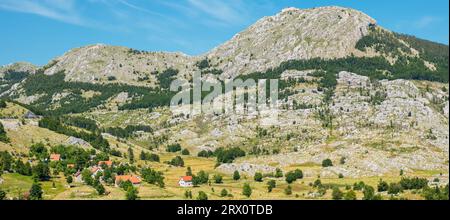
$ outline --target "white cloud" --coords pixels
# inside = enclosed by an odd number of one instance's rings
[[[221,0],[187,0],[192,9],[198,10],[203,13],[219,21],[223,22],[227,24],[234,24],[238,23],[243,22],[248,15],[248,10],[245,4],[239,0],[219,1]]]
[[[23,0],[0,0],[0,9],[25,13],[33,14],[49,18],[63,22],[72,24],[81,25],[88,25],[76,12],[74,0],[45,0],[41,1]]]
[[[424,16],[419,19],[419,20],[414,23],[414,26],[418,28],[425,28],[434,23],[435,22],[439,21],[440,19],[436,17],[432,16]]]

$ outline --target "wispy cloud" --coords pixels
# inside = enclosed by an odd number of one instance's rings
[[[432,16],[424,16],[422,17],[414,23],[414,26],[417,28],[425,28],[440,20],[440,18]]]
[[[213,0],[188,0],[189,5],[191,6],[191,10],[197,10],[205,14],[206,14],[210,17],[226,24],[235,24],[244,21],[248,14],[248,10],[245,4],[240,0],[231,0],[227,1]]]
[[[74,0],[45,0],[41,1],[23,0],[0,0],[0,9],[19,12],[33,14],[49,18],[63,22],[78,25],[86,25],[89,23],[85,21],[81,17],[77,12]]]
[[[228,28],[237,27],[241,28],[253,22],[255,17],[261,17],[255,14],[260,9],[273,8],[271,0],[248,1],[244,0],[186,0],[180,1],[154,0],[62,0],[0,0],[0,10],[31,14],[78,26],[105,31],[121,37],[147,36],[148,42],[155,44],[166,44],[170,41],[170,46],[195,52],[197,46],[203,42],[205,36],[212,36],[218,32],[225,32]],[[191,35],[208,29],[212,31],[204,33],[202,37],[192,37],[186,41],[186,35]]]

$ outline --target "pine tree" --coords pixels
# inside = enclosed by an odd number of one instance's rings
[[[250,197],[252,193],[252,190],[249,184],[247,183],[245,183],[243,187],[243,191],[242,194],[247,197]]]
[[[129,161],[132,165],[134,162],[134,155],[133,150],[130,146],[128,149],[128,153]]]
[[[233,176],[234,181],[235,180],[239,180],[241,178],[239,173],[236,169],[236,171],[234,171]]]
[[[37,182],[34,182],[29,192],[29,199],[32,200],[40,200],[42,199],[42,195],[43,193],[41,185]]]

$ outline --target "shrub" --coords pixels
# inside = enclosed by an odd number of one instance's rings
[[[204,184],[208,183],[209,179],[209,174],[202,170],[195,176],[194,174],[193,179],[193,185],[196,186],[203,184]]]
[[[208,197],[206,193],[202,191],[199,191],[198,195],[197,200],[208,200]]]
[[[417,178],[419,177],[410,178],[404,177],[399,182],[403,189],[407,190],[416,189],[422,189],[428,185],[428,180],[425,178]]]
[[[388,190],[388,194],[395,194],[393,195],[401,193],[403,190],[402,185],[399,183],[391,183],[389,186]]]
[[[234,160],[235,159],[239,157],[244,157],[246,154],[243,150],[237,147],[233,147],[235,148],[228,149],[218,148],[215,152],[215,153],[217,157],[217,162],[220,163],[232,163]]]
[[[343,196],[343,194],[341,190],[337,187],[334,187],[332,192],[332,196],[333,200],[341,200]]]
[[[183,155],[190,155],[190,153],[188,149],[183,149],[181,153]]]
[[[208,158],[213,156],[214,154],[212,151],[208,150],[209,151],[205,150],[200,151],[197,155],[199,157],[203,157]]]
[[[286,195],[291,195],[292,193],[292,188],[289,184],[285,189],[284,192]]]
[[[370,186],[366,185],[364,187],[363,193],[364,197],[363,195],[363,200],[374,200],[375,192],[374,193],[374,188]]]
[[[169,163],[170,165],[179,167],[183,167],[184,165],[184,161],[180,156],[176,156],[176,157],[172,159]]]
[[[226,189],[222,189],[221,194],[220,193],[221,197],[226,197],[228,195],[228,191]]]
[[[354,200],[358,199],[356,197],[356,193],[352,190],[348,191],[344,194],[344,200]]]
[[[247,183],[245,183],[243,187],[243,189],[242,194],[247,197],[250,197],[252,193],[252,190],[249,184]]]
[[[378,192],[384,192],[388,190],[389,188],[389,187],[388,183],[380,179],[380,180],[377,187]]]
[[[167,146],[166,149],[167,152],[176,152],[181,151],[181,145],[177,143],[176,144],[172,144]]]
[[[233,179],[235,180],[239,180],[240,179],[240,175],[238,171],[236,171],[238,170],[234,171],[233,175]]]
[[[275,178],[278,178],[283,177],[283,172],[280,168],[276,168],[275,174]]]
[[[270,180],[267,182],[268,190],[269,193],[273,191],[271,190],[274,188],[276,188],[276,181],[274,180]]]
[[[215,175],[214,176],[214,181],[216,184],[220,184],[223,183],[223,179],[221,175],[217,174]]]
[[[333,164],[331,160],[330,159],[326,159],[322,161],[322,167],[329,167],[333,166]]]
[[[254,174],[254,180],[257,182],[262,182],[263,176],[261,173],[257,172]]]

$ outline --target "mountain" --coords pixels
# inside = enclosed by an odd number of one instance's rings
[[[369,34],[369,29],[372,25],[376,25],[376,21],[368,16],[358,11],[351,9],[336,7],[320,7],[322,8],[307,9],[303,10],[294,8],[287,8],[277,15],[263,18],[247,29],[235,36],[229,41],[207,53],[207,57],[221,69],[224,69],[224,74],[231,76],[238,74],[250,73],[256,71],[264,71],[270,68],[276,67],[284,61],[316,58],[318,57],[326,59],[340,58],[349,56],[353,53],[364,55],[355,49],[355,45],[360,39]]]
[[[311,182],[318,176],[339,182],[340,176],[354,180],[365,178],[372,182],[379,177],[397,179],[399,171],[431,179],[439,179],[439,184],[448,184],[449,125],[448,46],[393,32],[379,26],[374,19],[363,13],[352,9],[337,7],[321,7],[310,9],[288,8],[273,16],[263,18],[225,43],[200,56],[190,56],[180,53],[149,52],[99,44],[74,49],[40,67],[22,63],[5,66],[0,69],[0,96],[8,101],[8,106],[13,105],[45,116],[35,128],[62,135],[48,141],[54,143],[70,137],[82,139],[98,151],[111,152],[118,150],[125,154],[129,145],[139,150],[152,152],[166,158],[174,155],[166,152],[165,147],[178,144],[190,152],[189,165],[203,167],[210,163],[209,171],[230,174],[236,170],[249,175],[259,172],[270,173],[279,168],[286,172],[297,168],[303,170],[305,178]],[[178,78],[191,79],[192,73],[199,70],[207,77],[217,76],[221,80],[232,78],[279,79],[279,124],[275,126],[260,125],[255,117],[238,115],[203,115],[191,118],[173,113],[167,106],[175,93],[168,91],[171,80]],[[246,155],[224,163],[207,158],[214,152],[234,147],[242,149]],[[6,136],[16,139],[21,117],[4,110]],[[158,168],[169,174],[184,172],[165,164],[157,164]],[[329,158],[334,166],[324,167],[320,164]],[[115,160],[128,161],[116,153]],[[10,124],[17,125],[13,131]],[[177,177],[168,178],[174,182]],[[13,139],[12,143],[22,143]],[[2,143],[3,148],[10,146]]]

